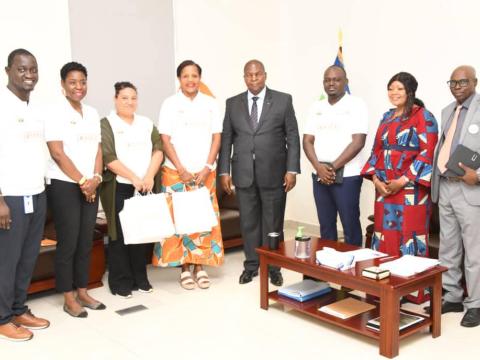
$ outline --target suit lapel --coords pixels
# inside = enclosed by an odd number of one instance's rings
[[[241,95],[242,111],[245,116],[244,118],[246,122],[249,129],[253,132],[254,130],[250,121],[250,117],[248,105],[248,99],[247,92],[246,92]]]
[[[258,131],[265,121],[270,110],[273,104],[271,91],[267,88],[266,87],[266,92],[264,101],[262,111],[257,128],[257,132]]]
[[[462,143],[466,133],[471,121],[472,121],[474,115],[478,108],[480,99],[480,95],[476,94],[474,98],[473,98],[465,118],[464,122],[459,139],[460,143]]]
[[[449,130],[452,121],[456,106],[456,103],[453,103],[446,111],[446,113],[448,117],[446,122],[444,124],[442,121],[442,130],[441,137],[439,138],[444,139],[446,136],[446,132],[448,128]]]

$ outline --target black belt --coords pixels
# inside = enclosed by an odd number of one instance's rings
[[[461,182],[462,180],[462,178],[457,177],[453,177],[441,176],[441,180],[442,179],[448,182]]]

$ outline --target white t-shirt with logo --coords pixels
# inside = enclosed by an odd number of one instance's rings
[[[4,196],[26,196],[39,194],[44,191],[45,175],[47,156],[44,135],[44,128],[41,109],[32,100],[28,104],[20,99],[8,89],[4,88],[0,92],[0,190]]]
[[[318,101],[312,104],[309,110],[304,133],[315,136],[314,149],[319,162],[333,162],[351,142],[353,134],[368,134],[368,116],[366,104],[362,99],[346,94],[336,103],[331,106],[327,99]],[[343,176],[346,177],[359,175],[364,164],[364,157],[361,150],[359,154],[345,165]]]
[[[90,106],[82,104],[82,108],[83,116],[75,110],[67,100],[63,99],[59,104],[53,107],[51,112],[45,122],[45,137],[47,142],[52,141],[62,141],[64,153],[68,156],[75,166],[83,176],[89,178],[93,177],[95,169],[95,159],[97,154],[99,143],[101,142],[100,119],[97,110]],[[50,178],[74,183],[76,182],[68,176],[62,171],[54,160],[50,158],[47,173],[47,182]]]
[[[159,133],[171,136],[171,142],[181,163],[189,172],[194,173],[201,171],[207,162],[212,142],[212,135],[216,133],[221,133],[223,124],[219,109],[215,99],[199,92],[192,101],[180,91],[178,93],[168,98],[163,102],[159,117],[158,128]],[[167,157],[164,165],[170,168],[175,169],[173,164]]]
[[[152,152],[152,147],[151,136],[153,128],[153,123],[149,118],[135,114],[133,122],[129,124],[120,118],[113,110],[107,118],[114,134],[115,150],[118,160],[135,174],[137,177],[142,178],[146,175],[151,160]],[[132,184],[129,179],[117,175],[116,181],[125,184]]]

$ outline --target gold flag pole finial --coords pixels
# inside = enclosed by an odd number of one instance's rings
[[[338,35],[339,46],[342,47],[343,43],[343,34],[341,28],[339,28]]]

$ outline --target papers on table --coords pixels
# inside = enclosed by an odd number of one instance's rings
[[[388,255],[371,249],[365,248],[360,249],[351,251],[343,252],[338,251],[332,248],[325,247],[323,249],[316,252],[316,259],[319,264],[341,270],[346,270],[354,267],[357,261],[362,261],[386,256]]]
[[[284,287],[280,288],[278,291],[279,295],[285,296],[301,302],[306,301],[311,299],[322,295],[331,291],[331,289],[328,283],[324,282],[315,281],[310,279],[307,279],[300,282]]]
[[[440,264],[440,262],[436,259],[432,259],[423,257],[419,257],[410,255],[404,255],[398,259],[380,264],[379,267],[382,269],[389,270],[393,276],[394,275],[404,277],[408,277],[423,272]]]

